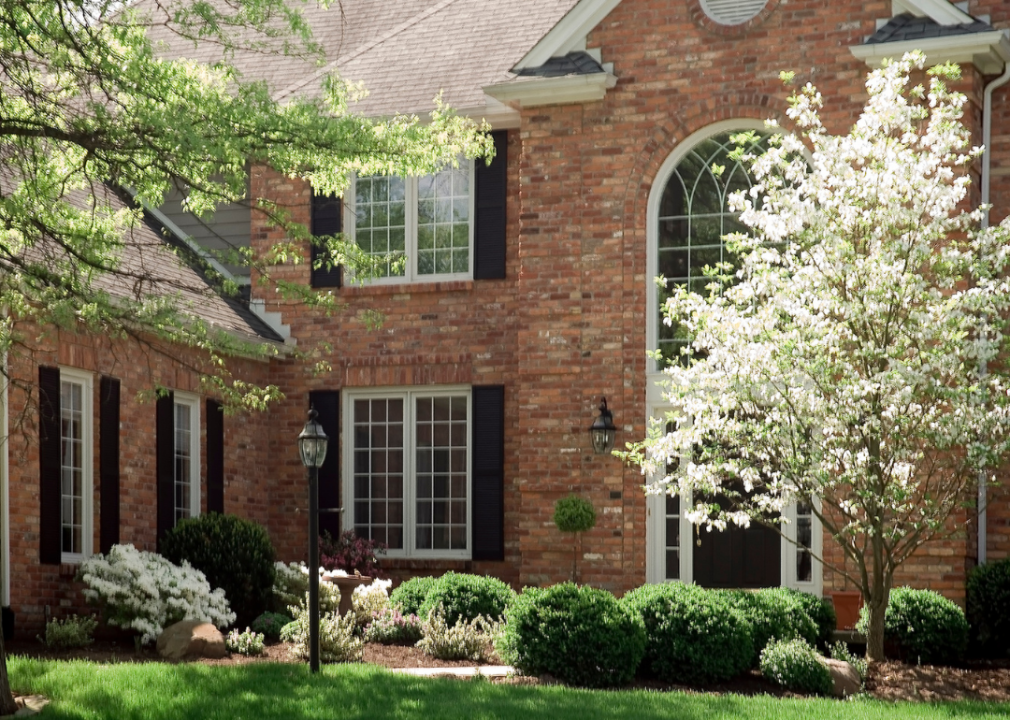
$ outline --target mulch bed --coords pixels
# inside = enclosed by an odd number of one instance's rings
[[[930,702],[971,699],[993,702],[1010,702],[1010,660],[996,661],[974,661],[962,667],[917,666],[898,662],[879,663],[871,668],[866,688],[870,695],[881,700]],[[50,650],[36,640],[16,640],[6,643],[7,654],[53,659],[84,659],[102,663],[163,661],[151,645],[136,652],[131,642],[98,641],[84,650]],[[766,680],[756,670],[728,682],[704,686],[673,685],[646,679],[636,680],[630,688],[663,691],[675,690],[718,694],[767,695],[789,697],[793,694]],[[415,647],[365,644],[363,662],[391,668],[434,668],[471,667],[475,663],[468,661],[443,661],[430,657]],[[238,665],[262,662],[304,663],[291,653],[291,646],[283,643],[268,644],[264,656],[249,657],[233,654],[220,660],[202,659],[191,661],[212,665]],[[521,685],[552,684],[557,681],[546,675],[540,678],[521,677],[496,679],[496,682]],[[496,658],[490,664],[501,664]]]

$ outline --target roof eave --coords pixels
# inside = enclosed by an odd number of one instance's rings
[[[990,32],[957,35],[884,43],[865,44],[850,46],[851,53],[872,68],[879,67],[885,58],[896,59],[911,51],[918,50],[924,52],[931,65],[945,62],[972,63],[982,74],[995,74],[1001,72],[1010,58],[1010,42],[1003,31],[995,30]]]
[[[616,85],[617,79],[612,73],[603,72],[584,75],[575,75],[533,79],[520,82],[509,82],[483,87],[485,93],[503,103],[515,103],[522,107],[535,107],[600,101],[605,97],[606,91]]]

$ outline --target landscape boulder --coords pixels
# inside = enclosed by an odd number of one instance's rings
[[[162,657],[172,660],[181,660],[185,658],[224,658],[227,652],[223,635],[213,624],[199,621],[184,620],[167,627],[157,639],[157,650]]]
[[[822,661],[829,671],[833,684],[833,694],[837,697],[845,697],[854,695],[859,693],[861,689],[861,680],[859,674],[851,664],[842,660],[823,658]]]

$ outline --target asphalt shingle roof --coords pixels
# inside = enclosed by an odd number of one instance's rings
[[[918,17],[905,13],[892,18],[872,35],[867,38],[864,44],[875,44],[916,40],[985,32],[991,32],[994,28],[988,24],[979,20],[967,24],[951,25],[942,25],[927,17]]]

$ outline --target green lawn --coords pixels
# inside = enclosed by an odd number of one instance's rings
[[[75,718],[133,720],[177,719],[256,720],[314,718],[417,718],[421,720],[500,718],[543,718],[551,720],[588,720],[599,717],[645,720],[744,718],[748,720],[800,718],[908,719],[1010,717],[1009,704],[956,703],[933,705],[880,703],[875,701],[781,700],[765,697],[716,696],[638,691],[604,692],[551,687],[502,686],[484,682],[421,679],[395,675],[370,665],[325,666],[319,676],[311,677],[304,665],[264,664],[216,667],[197,664],[102,664],[32,660],[13,656],[8,660],[13,688],[20,693],[42,693],[53,700],[39,719]]]

